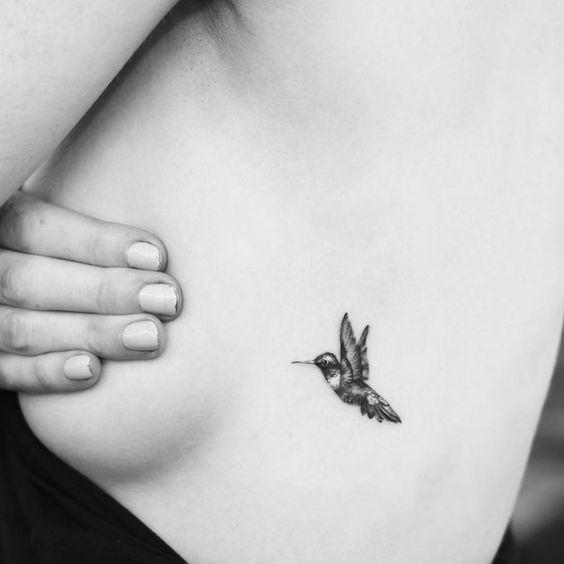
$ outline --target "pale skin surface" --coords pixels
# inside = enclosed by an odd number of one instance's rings
[[[0,55],[0,237],[0,389],[45,393],[78,391],[95,384],[102,372],[98,358],[131,359],[155,358],[166,349],[166,333],[162,324],[180,314],[183,295],[173,279],[159,272],[166,268],[166,247],[151,233],[134,227],[100,221],[14,191],[67,134],[159,20],[176,3],[170,0],[149,0],[141,6],[131,0],[88,2],[81,0],[60,0],[53,5],[34,0],[0,0],[0,28],[2,32]],[[150,349],[125,337],[139,331],[140,325],[153,336]]]
[[[167,242],[171,272],[190,296],[187,310],[169,334],[167,355],[148,363],[108,363],[105,378],[92,390],[71,396],[22,397],[29,423],[47,445],[114,495],[193,564],[256,563],[490,563],[509,518],[554,361],[562,314],[564,216],[562,149],[562,8],[558,3],[523,1],[506,5],[457,1],[431,6],[413,1],[386,4],[358,0],[344,10],[340,2],[239,3],[242,21],[222,10],[220,41],[200,13],[182,19],[149,47],[84,127],[34,180],[55,201],[87,213],[148,229]],[[377,424],[339,401],[316,369],[289,364],[337,348],[339,321],[346,310],[358,332],[365,322],[372,325],[368,346],[372,382],[401,415],[403,425]]]

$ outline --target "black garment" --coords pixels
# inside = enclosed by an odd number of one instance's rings
[[[169,546],[119,503],[84,476],[66,464],[46,448],[34,435],[24,419],[15,394],[0,391],[0,564],[187,564]],[[515,549],[511,536],[507,533],[494,564],[517,564]]]
[[[25,421],[15,394],[0,392],[0,564],[187,564],[169,546],[119,503],[84,476],[66,464],[45,447],[35,436]]]

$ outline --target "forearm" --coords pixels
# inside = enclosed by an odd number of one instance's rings
[[[87,2],[83,0],[60,0],[54,3],[45,3],[38,0],[0,0],[0,32],[2,38],[0,53],[0,205],[10,196],[57,145],[84,114],[158,22],[174,4],[176,0],[151,0],[140,2],[133,0]]]

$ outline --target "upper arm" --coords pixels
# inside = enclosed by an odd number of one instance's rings
[[[98,0],[94,2],[83,0],[60,0],[48,3],[38,0],[0,0],[0,205],[16,190],[77,122],[159,21],[177,0]]]

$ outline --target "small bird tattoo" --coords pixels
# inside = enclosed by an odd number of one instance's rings
[[[367,414],[369,418],[375,418],[380,422],[386,420],[395,423],[401,423],[401,419],[388,402],[366,383],[369,378],[369,368],[366,341],[370,326],[366,326],[357,344],[352,327],[347,314],[345,314],[341,323],[340,336],[340,362],[333,353],[326,352],[318,356],[312,361],[296,361],[292,363],[313,364],[320,369],[327,382],[343,402],[360,406],[361,415]]]

